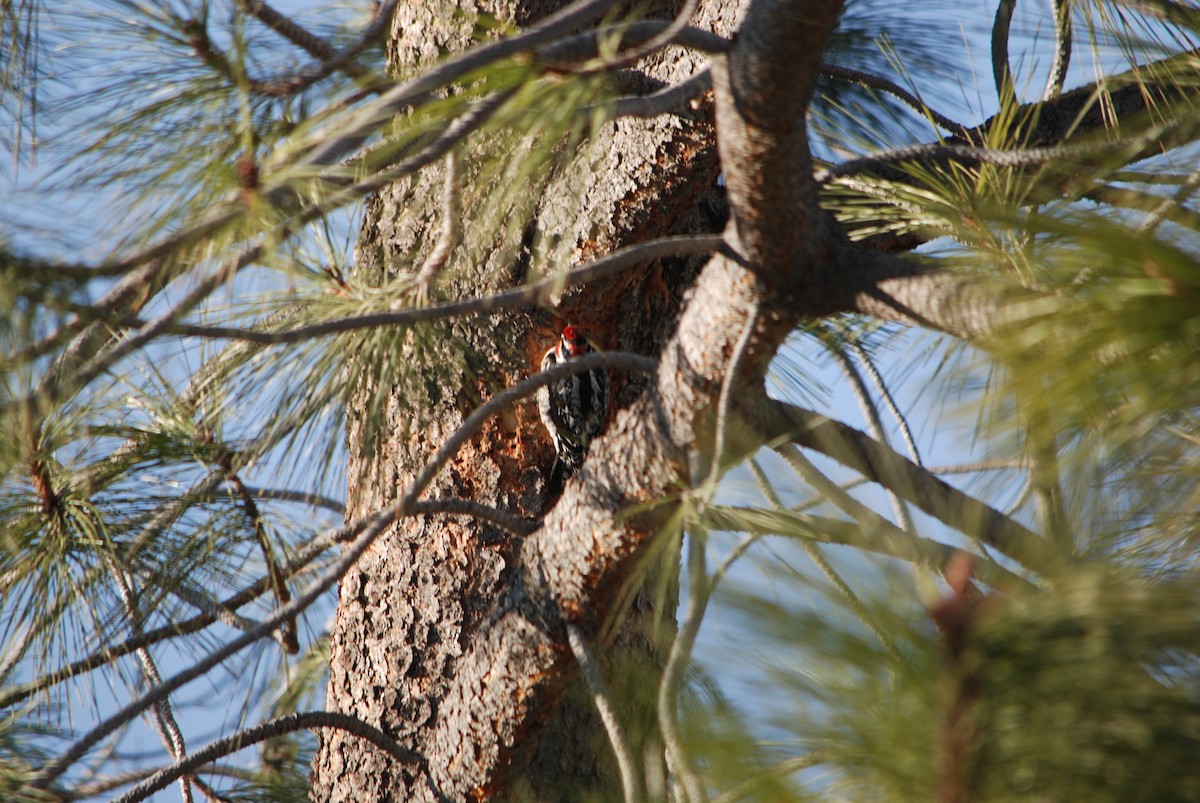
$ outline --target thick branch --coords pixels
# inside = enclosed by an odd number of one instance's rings
[[[755,508],[716,506],[705,509],[705,524],[715,530],[727,530],[758,535],[773,535],[795,539],[799,537],[817,543],[840,544],[899,559],[941,573],[957,549],[941,542],[907,533],[890,524],[880,529],[868,529],[856,522],[810,515],[785,509],[772,510]],[[994,586],[1010,588],[1016,585],[1029,585],[1027,580],[982,557],[977,564],[981,580]]]
[[[797,4],[786,0],[759,0],[750,7],[734,48],[727,57],[714,59],[713,72],[717,106],[718,141],[731,210],[731,228],[737,248],[755,267],[751,269],[771,287],[788,296],[812,296],[825,281],[821,257],[826,231],[818,202],[819,187],[814,180],[806,128],[803,123],[820,71],[820,60],[843,4],[839,2]]]
[[[873,251],[861,245],[847,244],[840,249],[837,262],[842,269],[839,284],[843,290],[837,293],[837,308],[887,320],[944,332],[970,341],[984,338],[998,330],[1002,324],[1001,308],[1003,300],[997,288],[978,276],[936,268],[916,258],[906,258]]]
[[[1058,553],[1044,539],[1009,517],[957,489],[856,429],[820,414],[770,399],[763,398],[754,414],[767,440],[790,440],[826,455],[885,487],[947,525],[1004,553],[1027,567],[1039,572],[1045,570]]]

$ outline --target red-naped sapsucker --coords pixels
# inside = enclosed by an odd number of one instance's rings
[[[609,397],[609,378],[604,368],[597,369],[573,375],[538,390],[537,397],[541,419],[554,442],[557,458],[548,486],[553,492],[561,488],[561,483],[581,467],[591,441],[598,435],[605,422]],[[546,352],[541,363],[542,370],[591,353],[588,341],[576,327],[568,324],[563,330],[557,345]]]

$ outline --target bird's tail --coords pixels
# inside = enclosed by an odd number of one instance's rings
[[[547,497],[556,499],[561,493],[566,479],[570,473],[567,466],[561,458],[556,456],[556,458],[547,483]]]
[[[562,493],[564,482],[568,474],[567,467],[561,459],[557,456],[547,482],[542,509],[542,516],[546,515],[558,500]]]

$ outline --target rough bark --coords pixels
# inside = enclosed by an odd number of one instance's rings
[[[554,697],[554,688],[568,668],[563,619],[578,623],[585,632],[595,632],[598,616],[669,511],[667,505],[649,506],[641,516],[629,517],[627,510],[666,498],[673,490],[690,485],[688,453],[711,432],[714,407],[728,372],[735,369],[749,385],[760,381],[767,361],[795,323],[795,315],[766,302],[778,295],[737,261],[721,255],[709,261],[690,293],[676,329],[666,347],[653,385],[613,422],[608,433],[596,443],[577,481],[570,483],[541,530],[524,543],[500,601],[475,634],[442,701],[442,715],[434,726],[433,743],[445,750],[469,743],[478,749],[447,767],[431,767],[431,783],[452,799],[487,789],[504,759],[502,744],[536,721]],[[819,54],[841,7],[832,2],[820,8],[781,7],[778,14],[758,18],[757,26],[788,24],[780,43],[808,37]],[[748,108],[769,101],[759,93],[744,95]],[[762,137],[793,135],[788,129],[763,129]],[[754,327],[744,354],[737,351],[748,327]],[[764,254],[745,253],[750,263],[765,264]],[[760,242],[747,223],[748,241]],[[824,267],[810,263],[799,266],[802,271]],[[811,172],[811,164],[801,163],[798,169]]]
[[[480,695],[456,701],[451,690],[468,679],[507,689],[470,650],[502,601],[511,597],[521,546],[496,528],[473,520],[407,520],[388,531],[342,582],[332,641],[327,708],[356,715],[426,757],[426,765],[404,768],[378,749],[339,732],[323,733],[312,776],[313,800],[412,800],[510,795],[571,801],[591,793],[609,797],[619,786],[590,698],[570,691],[573,672],[565,639],[546,642],[518,633],[494,649],[509,657],[550,649],[559,669],[538,691],[536,715],[524,720],[510,716],[518,697]],[[684,290],[696,274],[695,260],[661,260],[585,290],[567,292],[555,311],[536,309],[448,326],[437,335],[458,343],[447,359],[470,354],[470,372],[428,372],[395,389],[362,387],[347,430],[351,452],[347,520],[393,502],[420,466],[492,387],[505,386],[532,371],[566,319],[584,327],[601,347],[657,355],[668,335]],[[535,202],[518,242],[499,245],[476,262],[460,258],[438,288],[449,297],[469,297],[610,252],[622,245],[668,234],[712,230],[717,163],[710,106],[687,115],[613,123],[583,152],[529,194]],[[529,518],[539,516],[553,452],[531,402],[500,416],[443,471],[427,497],[465,497]],[[420,262],[438,233],[440,169],[380,191],[369,203],[358,249],[359,270],[375,272],[377,281]],[[472,21],[437,4],[400,4],[388,57],[399,72],[467,45]],[[638,597],[624,625],[613,637],[622,654],[626,672],[641,679],[640,721],[627,724],[638,756],[642,739],[654,739],[652,685],[645,682],[662,648],[648,639],[650,618],[664,613]],[[702,67],[704,55],[674,50],[642,64],[632,83],[652,86],[681,80]],[[552,3],[493,3],[482,11],[521,26],[553,10]],[[702,9],[696,24],[727,34],[733,30],[732,3],[713,3]],[[627,406],[646,381],[614,376],[615,407]],[[470,716],[476,727],[468,741],[442,738],[443,729]],[[428,398],[421,428],[409,431],[415,385]],[[612,609],[596,607],[587,636],[595,639]],[[381,428],[367,406],[375,397],[386,399]],[[478,762],[487,772],[470,772],[465,765]]]

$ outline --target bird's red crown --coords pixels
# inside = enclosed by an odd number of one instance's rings
[[[562,332],[562,340],[565,345],[573,356],[584,354],[588,352],[589,348],[587,341],[579,329],[571,325],[566,325]]]

